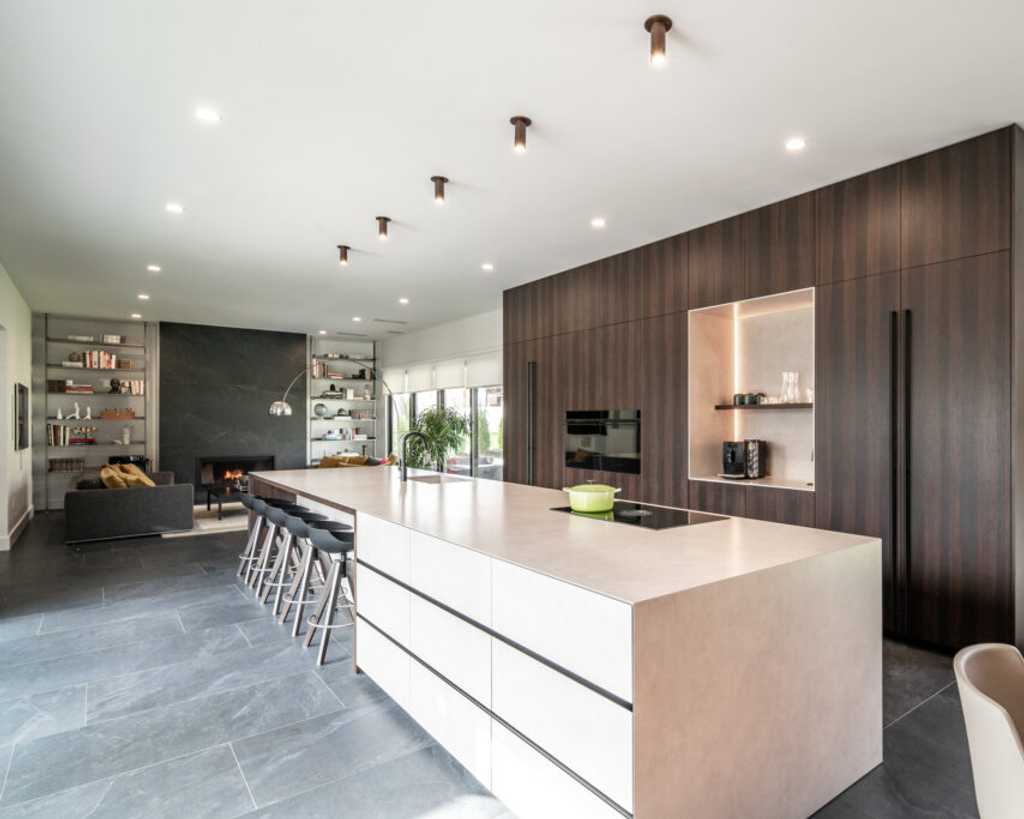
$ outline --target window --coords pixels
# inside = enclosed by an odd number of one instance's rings
[[[473,390],[474,417],[473,430],[473,473],[476,477],[503,480],[503,388],[500,386],[479,387]]]
[[[414,412],[417,417],[425,410],[429,408],[434,408],[438,406],[438,394],[436,390],[430,390],[414,393],[414,403],[413,408]]]
[[[471,435],[467,435],[463,439],[459,448],[448,457],[445,472],[470,476],[472,472]],[[471,391],[465,388],[456,388],[443,390],[443,402],[445,407],[456,411],[472,422],[471,403]]]
[[[390,448],[392,452],[397,452],[401,436],[410,429],[411,409],[411,394],[392,394],[390,405],[389,433]]]

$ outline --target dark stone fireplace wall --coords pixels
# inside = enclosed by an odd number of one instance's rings
[[[306,419],[307,407],[305,378],[299,380],[288,396],[294,412],[291,417],[271,417],[268,412],[269,403],[280,398],[291,379],[306,366],[306,336],[299,334],[164,322],[160,323],[159,462],[161,470],[173,470],[178,483],[194,482],[197,456],[274,455],[276,469],[301,468],[306,464]]]

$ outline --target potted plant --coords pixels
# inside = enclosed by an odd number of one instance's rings
[[[417,438],[409,439],[408,465],[417,468],[433,468],[444,473],[448,455],[459,450],[470,433],[469,420],[452,407],[432,407],[422,411],[410,424],[410,430],[421,432],[426,438],[425,442]]]

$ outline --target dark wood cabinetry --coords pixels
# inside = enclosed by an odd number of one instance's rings
[[[1024,488],[1015,487],[1013,474],[1024,434],[1024,132],[1013,126],[505,292],[506,475],[523,482],[532,463],[533,482],[550,487],[592,478],[624,487],[624,495],[638,500],[870,535],[883,539],[884,621],[888,633],[953,649],[983,639],[1024,643],[1024,538],[1016,512],[1024,513]],[[815,285],[815,492],[687,480],[687,310]],[[642,475],[632,476],[565,469],[562,426],[567,409],[641,408]]]
[[[809,193],[761,208],[748,214],[747,278],[746,297],[755,297],[805,288],[815,285],[815,246],[816,238],[814,193]]]
[[[817,247],[818,284],[824,284],[900,270],[900,165],[893,165],[820,189],[816,194],[818,240]]]
[[[746,516],[747,487],[722,483],[711,481],[699,481],[689,481],[689,505],[692,509],[714,513],[741,517]]]
[[[773,522],[805,526],[815,526],[815,493],[807,491],[773,488],[761,486],[747,486],[746,491],[746,517]]]
[[[1009,455],[1011,382],[1010,253],[1002,252],[904,271],[902,284],[905,355],[904,387],[906,491],[900,518],[900,548],[905,566],[907,634],[923,641],[954,646],[989,640],[1012,641],[1011,464]]]
[[[884,615],[887,631],[896,631],[893,521],[895,481],[897,372],[895,368],[898,312],[900,307],[900,274],[896,272],[819,287],[816,294],[815,373],[815,481],[816,525],[822,528],[880,537],[883,542]]]
[[[1010,245],[1011,221],[1011,129],[1001,130],[902,162],[902,267],[907,268],[1007,249]]]

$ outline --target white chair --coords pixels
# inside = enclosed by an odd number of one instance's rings
[[[1024,658],[1015,646],[1000,644],[979,644],[962,649],[954,659],[954,668],[966,724],[978,810],[982,819],[1019,819],[1024,816],[1024,745],[1021,740],[1024,727]]]

